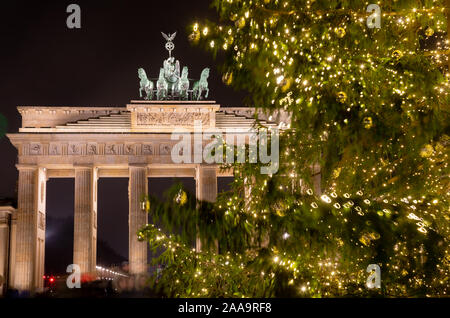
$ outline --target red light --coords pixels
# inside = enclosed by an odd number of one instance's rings
[[[47,277],[45,275],[41,278],[45,279]]]
[[[52,283],[54,282],[54,278],[52,276],[52,279],[51,277],[49,281]]]

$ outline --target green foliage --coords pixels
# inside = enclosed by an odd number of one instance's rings
[[[153,248],[164,250],[162,257],[154,261],[164,263],[165,267],[155,286],[163,295],[179,297],[250,297],[429,296],[444,296],[449,294],[450,254],[449,158],[450,153],[449,100],[444,55],[431,52],[445,47],[430,48],[424,41],[432,38],[441,43],[446,27],[442,1],[379,1],[383,16],[381,29],[369,29],[366,24],[366,2],[345,0],[290,0],[214,0],[221,22],[195,23],[190,39],[223,59],[220,67],[227,85],[250,92],[248,103],[267,112],[282,111],[291,114],[290,128],[280,135],[280,169],[276,175],[261,175],[260,164],[235,164],[223,167],[234,169],[235,181],[230,192],[221,194],[215,204],[198,202],[190,196],[185,205],[174,204],[173,198],[180,190],[179,186],[172,189],[164,203],[153,199],[151,214],[162,230],[149,226],[144,232]],[[381,265],[382,290],[369,290],[366,286],[368,264]],[[191,250],[197,235],[204,244],[201,253]],[[319,185],[312,176],[313,167],[320,167],[321,181]]]
[[[0,138],[1,138],[6,134],[7,130],[7,126],[8,126],[6,117],[4,117],[0,112]]]
[[[379,202],[369,202],[361,197],[349,198],[335,198],[331,208],[329,203],[318,202],[314,196],[297,194],[299,200],[291,201],[293,196],[271,191],[282,178],[274,177],[268,186],[263,205],[271,208],[256,218],[247,212],[235,209],[229,204],[229,194],[222,194],[215,206],[207,204],[207,209],[194,207],[203,204],[189,194],[188,204],[182,206],[172,203],[181,186],[177,185],[168,192],[163,203],[152,197],[151,213],[156,223],[160,223],[162,230],[150,225],[142,231],[154,251],[163,251],[160,257],[153,260],[157,264],[165,264],[161,275],[153,277],[152,286],[164,296],[173,297],[290,297],[307,296],[311,297],[360,295],[409,296],[423,296],[441,292],[449,288],[438,280],[446,274],[437,275],[437,264],[441,263],[445,252],[444,238],[431,227],[426,227],[426,233],[417,230],[423,226],[410,215],[406,206],[400,205],[395,207]],[[383,290],[377,294],[364,287],[368,275],[365,270],[369,264],[379,264],[382,270]],[[198,234],[203,240],[203,251],[195,252],[193,232]],[[216,242],[220,242],[220,254],[216,249]],[[167,231],[178,235],[166,235]],[[235,182],[235,188],[242,186]],[[278,205],[273,202],[285,202]]]

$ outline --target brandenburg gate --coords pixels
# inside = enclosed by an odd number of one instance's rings
[[[99,178],[118,177],[129,177],[129,261],[130,273],[137,274],[147,272],[147,242],[138,242],[136,232],[147,223],[147,214],[142,211],[141,204],[142,196],[147,193],[147,177],[193,177],[196,181],[197,199],[214,201],[217,194],[218,167],[213,164],[174,164],[171,158],[172,147],[178,142],[171,139],[172,131],[181,127],[191,131],[194,127],[194,120],[200,120],[205,128],[217,127],[224,128],[234,127],[236,131],[244,133],[254,125],[254,108],[222,108],[213,101],[133,101],[125,107],[17,107],[23,119],[19,133],[7,135],[18,152],[18,206],[14,258],[12,260],[10,284],[21,291],[43,288],[45,241],[46,181],[50,178],[75,178],[74,227],[74,248],[73,263],[79,265],[83,273],[95,272],[96,265],[97,213],[97,184]]]
[[[173,132],[181,128],[194,135],[194,124],[200,122],[203,128],[221,130],[233,129],[234,134],[244,134],[254,127],[257,117],[262,125],[274,127],[287,124],[289,120],[285,113],[268,117],[252,108],[236,108],[222,107],[213,101],[207,101],[209,68],[203,71],[200,80],[191,87],[187,67],[180,73],[180,65],[170,54],[163,67],[155,83],[147,77],[143,68],[139,70],[141,100],[133,100],[124,107],[79,107],[19,106],[18,110],[22,117],[22,125],[18,132],[6,135],[18,151],[18,206],[13,224],[9,262],[9,286],[19,290],[38,291],[43,289],[46,219],[46,183],[49,178],[75,178],[73,263],[80,266],[82,273],[94,273],[96,269],[97,223],[97,186],[99,178],[114,178],[121,177],[129,179],[129,274],[145,274],[147,270],[147,242],[138,242],[137,231],[148,223],[147,215],[142,208],[142,197],[148,193],[148,177],[191,177],[196,179],[196,195],[199,200],[214,201],[217,195],[217,177],[233,174],[220,173],[217,164],[197,163],[174,163],[171,155],[173,147],[178,141],[172,138]],[[170,44],[175,35],[168,35],[166,39]],[[168,49],[170,53],[174,46],[170,45]]]

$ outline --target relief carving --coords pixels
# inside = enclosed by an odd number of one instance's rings
[[[160,144],[160,155],[170,155],[171,153],[171,148],[170,146],[166,144],[162,144],[161,146]]]
[[[104,148],[104,154],[107,155],[139,155],[138,154],[150,156],[155,155],[155,145],[148,143],[146,144],[123,144],[123,151],[119,151],[122,145],[114,144],[106,144]],[[66,155],[80,156],[84,154],[82,151],[83,144],[68,144]],[[55,156],[63,155],[63,144],[50,144],[49,148],[48,155]],[[91,143],[86,145],[86,151],[85,155],[97,155],[101,152],[103,152],[98,144]],[[29,150],[30,155],[43,155],[43,147],[39,144],[31,144]],[[170,144],[160,144],[157,148],[159,148],[159,155],[171,155],[172,147]],[[183,147],[180,150],[180,155],[183,155]],[[137,149],[142,149],[142,152],[138,152]]]
[[[68,149],[69,155],[80,155],[81,153],[81,146],[76,144],[71,144]]]
[[[125,145],[124,147],[124,151],[125,155],[133,155],[134,153],[134,145]]]
[[[43,214],[40,210],[39,212],[38,221],[38,225],[39,229],[44,230],[45,230],[45,217],[44,212]]]
[[[60,155],[61,153],[60,154],[60,149],[59,145],[55,144],[54,144],[50,145],[50,147],[49,154],[52,155]]]
[[[142,150],[143,148],[143,154],[146,155],[153,155],[154,151],[153,149],[153,145],[149,144],[144,144]]]
[[[30,155],[41,155],[42,153],[42,148],[40,144],[31,144],[30,147]]]
[[[106,145],[105,150],[105,154],[113,155],[117,154],[117,152],[116,145],[114,144],[108,144],[110,145]]]
[[[96,155],[97,153],[97,145],[95,144],[89,144],[87,148],[87,154],[90,155]]]
[[[210,113],[195,113],[191,112],[187,113],[137,113],[137,125],[152,126],[171,126],[175,125],[182,126],[193,126],[195,120],[201,121],[202,125],[209,125],[210,121]]]

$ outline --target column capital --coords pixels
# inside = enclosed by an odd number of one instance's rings
[[[16,164],[17,171],[18,170],[37,170],[39,167],[37,165],[27,164]]]
[[[95,167],[94,166],[93,164],[75,164],[77,163],[73,164],[73,168],[76,170],[91,170]]]
[[[218,165],[214,163],[210,164],[202,163],[203,164],[199,164],[198,163],[197,168],[202,169],[217,169]]]
[[[16,210],[17,209],[9,205],[7,206],[5,206],[1,207],[0,214],[2,213],[13,214],[14,214]]]
[[[147,168],[148,166],[148,164],[144,163],[131,163],[127,166],[129,166],[129,168]]]

